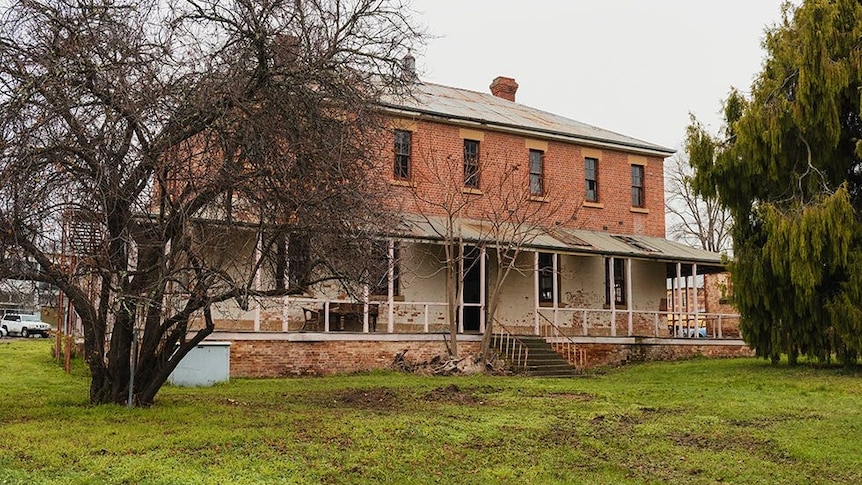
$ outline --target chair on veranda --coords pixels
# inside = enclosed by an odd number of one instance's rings
[[[303,325],[299,331],[320,331],[321,323],[321,313],[318,311],[304,307],[302,308],[305,320]]]

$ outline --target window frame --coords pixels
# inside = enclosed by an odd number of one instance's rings
[[[412,132],[408,130],[397,130],[394,131],[394,153],[393,176],[396,180],[411,180],[412,172]],[[406,142],[401,138],[406,138]]]
[[[560,262],[559,254],[556,253],[538,252],[539,292],[539,304],[553,304],[554,300],[553,292],[554,280],[556,276],[557,296],[557,303],[561,303],[561,291]],[[556,259],[557,271],[554,273],[554,262]]]
[[[463,169],[464,174],[463,181],[465,187],[474,188],[479,188],[479,170],[480,148],[480,140],[464,139],[463,142],[463,154],[464,152]]]
[[[610,306],[609,281],[610,274],[609,267],[609,262],[612,258],[614,262],[614,279],[615,307],[623,307],[627,306],[626,297],[626,271],[625,258],[614,258],[607,257],[604,259],[605,275],[604,282],[605,292],[605,304]]]
[[[312,268],[311,257],[311,239],[308,234],[288,233],[288,238],[286,250],[287,262],[287,284],[289,289],[297,289],[305,291],[309,288]]]
[[[543,150],[533,149],[529,149],[529,187],[530,195],[540,197],[545,195],[544,176],[544,163],[545,153]],[[534,170],[534,162],[538,162],[538,170]],[[538,157],[534,160],[534,155]],[[538,190],[533,190],[535,186]]]
[[[632,180],[631,185],[631,201],[632,207],[644,208],[646,206],[645,195],[645,168],[643,165],[633,164],[631,166],[631,176]]]
[[[590,157],[584,157],[585,181],[585,202],[599,203],[599,183],[598,185],[599,162],[598,158]],[[590,188],[591,182],[594,187]],[[592,168],[590,168],[590,164],[592,164]]]
[[[375,266],[381,273],[377,279],[378,283],[369,287],[369,296],[388,296],[388,282],[389,262],[388,241],[380,241],[375,243],[373,250],[376,254]],[[400,269],[399,265],[400,251],[398,241],[393,242],[393,258],[392,262],[393,274],[393,297],[400,296]]]

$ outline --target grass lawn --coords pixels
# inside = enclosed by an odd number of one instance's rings
[[[839,369],[777,366],[751,359],[705,360],[635,365],[584,378],[552,379],[476,376],[466,377],[419,377],[388,372],[323,378],[236,380],[209,388],[194,389],[165,386],[151,410],[87,405],[88,375],[80,361],[69,376],[51,360],[51,340],[0,339],[0,484],[140,483],[144,484],[243,483],[513,483],[615,483],[862,483],[862,376]]]

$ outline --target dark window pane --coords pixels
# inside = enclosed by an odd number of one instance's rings
[[[305,289],[307,288],[311,270],[310,239],[306,234],[291,233],[289,237],[287,249],[288,257],[288,280],[291,288]]]
[[[598,166],[598,160],[594,158],[585,158],[585,199],[589,202],[598,202],[598,180],[597,176]]]
[[[553,303],[554,267],[553,268],[555,254],[551,253],[539,253],[539,301],[543,303]],[[556,275],[557,279],[557,301],[560,301],[561,288],[559,271]]]
[[[401,130],[395,130],[395,149],[394,177],[400,179],[410,179],[410,162],[411,150],[412,132]]]
[[[640,165],[632,165],[631,175],[632,173],[632,206],[637,207],[644,207],[645,203],[644,196],[644,167]]]
[[[470,187],[478,187],[479,183],[479,142],[474,140],[464,140],[464,185]]]
[[[370,295],[383,296],[388,295],[388,283],[389,261],[388,243],[381,241],[374,245],[372,256],[373,260],[370,266],[372,287],[370,289]],[[393,249],[393,295],[398,297],[400,286],[399,255],[399,247],[396,242]]]
[[[625,291],[624,289],[626,285],[625,276],[625,259],[619,258],[614,258],[614,283],[613,287],[614,295],[614,300],[616,305],[626,305]],[[610,258],[605,258],[605,265],[606,275],[605,280],[605,290],[606,304],[610,304],[609,289],[609,285],[608,284],[610,275],[609,264]]]
[[[529,150],[530,174],[530,193],[533,195],[543,195],[544,192],[543,187],[543,162],[544,152],[537,150]]]

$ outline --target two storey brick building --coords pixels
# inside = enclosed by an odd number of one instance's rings
[[[389,365],[396,353],[409,349],[407,357],[421,361],[444,352],[449,324],[445,265],[457,261],[457,325],[462,353],[475,351],[486,324],[489,297],[498,297],[495,318],[500,330],[516,334],[534,334],[601,347],[606,355],[610,346],[670,336],[667,327],[668,313],[694,313],[678,320],[705,323],[711,316],[697,314],[698,304],[688,307],[667,299],[669,286],[684,287],[686,279],[723,269],[719,255],[665,240],[663,161],[673,150],[516,103],[517,83],[511,78],[497,77],[487,94],[416,81],[409,95],[388,97],[380,105],[387,124],[377,166],[389,183],[392,204],[403,214],[403,221],[380,239],[388,248],[381,279],[360,298],[349,298],[330,287],[313,288],[306,295],[270,301],[240,314],[226,312],[213,338],[233,341],[232,374],[270,376],[364,370]],[[506,254],[516,254],[513,269],[498,288],[493,288]]]

